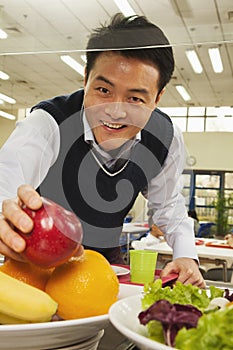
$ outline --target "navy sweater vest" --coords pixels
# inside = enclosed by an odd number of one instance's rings
[[[156,108],[141,133],[141,141],[132,149],[130,160],[124,170],[114,176],[109,175],[101,169],[93,155],[89,144],[84,141],[84,130],[81,112],[83,101],[83,89],[69,95],[59,96],[49,100],[41,102],[32,109],[40,108],[45,110],[53,116],[59,126],[61,142],[59,156],[55,163],[50,169],[46,177],[42,182],[39,189],[40,194],[53,200],[76,213],[82,223],[84,234],[83,245],[98,248],[107,248],[119,246],[119,236],[122,230],[122,225],[125,217],[133,205],[140,191],[146,189],[149,181],[159,173],[167,155],[173,136],[173,127],[169,117]]]

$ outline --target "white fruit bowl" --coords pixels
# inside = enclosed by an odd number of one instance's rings
[[[40,323],[9,325],[0,325],[0,350],[45,350],[60,348],[73,344],[75,345],[93,337],[109,325],[109,317],[107,313],[105,315],[72,320]],[[124,284],[120,284],[119,299],[120,300],[132,295],[139,294],[144,287]]]

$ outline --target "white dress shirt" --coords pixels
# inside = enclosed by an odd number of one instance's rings
[[[14,198],[17,194],[17,188],[23,184],[29,184],[35,188],[39,186],[58,157],[60,145],[60,139],[59,128],[53,117],[44,110],[38,109],[32,112],[28,117],[23,120],[16,123],[16,128],[3,146],[0,151],[0,212],[3,199]],[[173,249],[173,258],[184,257],[197,258],[194,236],[193,224],[187,214],[187,211],[181,191],[183,186],[181,179],[184,163],[185,154],[183,138],[180,130],[174,124],[174,136],[167,157],[160,173],[150,181],[147,192],[142,194],[148,199],[148,209],[152,210],[153,214],[152,218],[154,223],[164,232],[167,242]],[[100,155],[105,165],[111,166],[114,161],[109,154],[105,152],[96,144],[84,114],[85,138],[86,142],[93,142],[96,150]],[[121,150],[125,158],[130,152],[130,148],[140,141],[140,132],[135,137],[134,144],[128,143]]]

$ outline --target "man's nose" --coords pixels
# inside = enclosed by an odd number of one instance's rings
[[[107,104],[105,108],[105,113],[110,116],[110,117],[114,119],[118,119],[125,118],[127,114],[126,112],[126,108],[125,103],[119,102],[114,102]]]

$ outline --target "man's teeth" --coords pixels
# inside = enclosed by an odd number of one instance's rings
[[[103,122],[104,125],[110,128],[117,129],[121,128],[124,126],[121,124],[113,124],[105,122]]]

